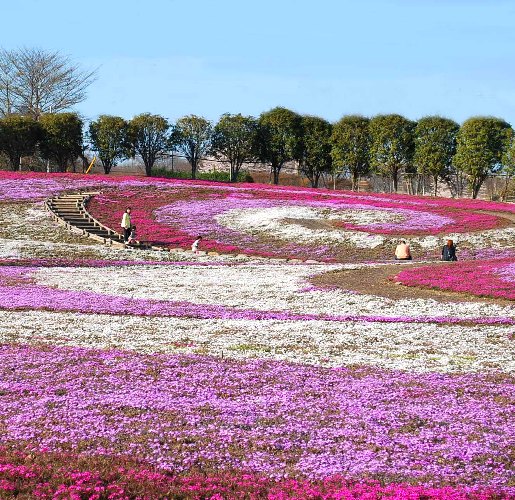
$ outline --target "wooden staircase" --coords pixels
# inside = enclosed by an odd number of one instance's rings
[[[64,194],[46,200],[45,205],[52,215],[53,219],[59,223],[64,224],[69,230],[86,236],[92,239],[114,247],[125,247],[123,235],[105,226],[89,214],[86,208],[86,203],[90,197],[99,193],[93,192],[82,192],[78,193]],[[128,246],[139,249],[149,249],[151,246],[140,242]]]

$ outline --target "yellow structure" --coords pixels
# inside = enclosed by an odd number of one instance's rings
[[[90,170],[91,170],[93,166],[96,161],[97,156],[94,156],[85,173],[86,174],[88,174]]]

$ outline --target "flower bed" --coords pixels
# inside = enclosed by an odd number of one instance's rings
[[[515,300],[515,264],[513,258],[507,259],[495,259],[483,261],[460,261],[456,263],[448,264],[418,267],[404,270],[394,278],[406,286],[420,286],[470,294],[474,295]]]
[[[46,268],[39,266],[0,266],[0,307],[15,310],[27,309],[61,311],[73,311],[86,313],[209,319],[308,321],[318,320],[332,322],[361,321],[365,322],[515,325],[515,318],[494,315],[474,316],[465,313],[461,317],[445,316],[443,306],[439,315],[425,315],[411,309],[408,314],[396,315],[395,309],[390,308],[389,315],[366,314],[349,307],[347,315],[342,310],[346,306],[341,301],[342,295],[336,290],[321,291],[315,303],[307,303],[298,293],[296,281],[320,269],[315,266],[289,266],[261,267],[262,283],[268,287],[268,296],[261,299],[261,304],[255,301],[257,277],[246,286],[239,283],[244,274],[255,275],[256,266],[185,265],[181,263],[167,266],[147,267],[143,276],[115,267],[92,267]],[[178,272],[183,275],[184,287],[167,290],[169,279],[177,279]],[[282,275],[283,279],[274,285],[269,279],[269,274],[277,278]],[[121,295],[112,294],[117,281],[120,287]],[[221,281],[225,281],[227,290],[217,292]],[[170,300],[163,300],[158,296],[170,295]],[[131,292],[124,293],[126,286],[127,282]],[[399,313],[406,311],[405,306],[398,309]],[[166,268],[176,268],[166,274]],[[156,275],[156,280],[149,279],[152,274]],[[95,286],[98,292],[88,291]],[[199,286],[203,276],[204,286]],[[219,303],[222,296],[226,303]],[[105,293],[97,293],[104,287]]]
[[[373,500],[386,497],[395,500],[419,500],[423,498],[429,500],[507,500],[510,492],[500,492],[490,488],[450,487],[435,488],[402,484],[382,484],[376,481],[355,482],[336,476],[317,481],[294,479],[275,480],[247,472],[234,472],[211,476],[200,473],[183,476],[174,476],[155,469],[151,469],[126,459],[115,457],[89,457],[70,454],[41,452],[23,453],[0,447],[0,494],[3,499],[18,498],[26,496],[39,499],[78,498],[121,500],[136,498],[149,500],[163,498],[206,499],[237,499],[245,498],[251,500],[267,499],[272,500],[323,498],[329,500],[347,498],[357,498]]]
[[[109,190],[93,199],[88,206],[91,212],[108,226],[117,227],[120,215],[128,204],[133,206],[133,219],[143,239],[155,241],[170,246],[188,247],[197,234],[204,234],[203,248],[226,252],[240,252],[266,256],[297,256],[329,260],[335,257],[335,245],[350,244],[359,248],[379,247],[394,236],[409,235],[413,238],[412,243],[430,248],[438,244],[438,235],[461,235],[461,242],[467,239],[466,233],[472,233],[477,241],[477,232],[498,230],[499,235],[488,233],[488,237],[506,238],[504,233],[513,231],[502,218],[488,214],[463,210],[457,206],[429,206],[424,209],[419,205],[400,207],[395,201],[373,197],[335,195],[327,192],[309,191],[291,192],[260,187],[250,192],[244,189],[232,188],[188,187],[183,185],[174,189],[161,189],[157,192],[151,189]]]
[[[266,477],[246,472],[234,472],[211,476],[200,473],[183,476],[174,476],[120,457],[89,457],[70,454],[41,452],[23,453],[0,447],[0,494],[3,499],[30,497],[40,499],[75,498],[122,500],[136,498],[149,500],[164,498],[204,499],[242,499],[256,500],[265,499],[274,500],[323,498],[328,500],[348,498],[357,498],[373,500],[386,497],[395,500],[419,500],[423,498],[429,500],[507,500],[509,492],[502,493],[490,488],[449,487],[435,488],[402,484],[383,485],[376,481],[355,482],[336,476],[317,481],[310,481],[299,479],[272,480]]]
[[[199,356],[143,356],[120,351],[4,346],[0,348],[0,390],[3,404],[0,408],[3,430],[0,441],[7,445],[13,443],[37,450],[44,447],[51,451],[69,450],[87,455],[103,454],[130,455],[174,473],[184,473],[199,467],[208,474],[234,470],[246,470],[273,478],[302,477],[321,480],[339,473],[350,479],[376,479],[384,482],[413,482],[430,486],[470,485],[503,489],[510,481],[510,444],[515,437],[512,421],[513,378],[504,376],[412,374],[370,368],[326,369],[256,360],[244,363]]]
[[[228,185],[223,183],[206,181],[194,181],[164,178],[146,178],[131,176],[121,176],[111,177],[103,175],[86,175],[66,173],[52,173],[22,172],[0,171],[0,201],[33,200],[40,200],[66,190],[77,189],[87,189],[111,187],[125,188],[138,187],[176,188],[180,187],[191,188],[207,188],[215,190],[246,193],[251,195],[256,192],[262,192],[264,197],[268,195],[273,198],[275,193],[284,193],[291,197],[329,197],[333,199],[349,199],[353,203],[381,203],[385,206],[410,208],[422,210],[429,209],[440,209],[490,211],[515,213],[515,205],[481,200],[422,197],[398,194],[362,193],[305,188],[290,186],[276,186],[240,183],[236,185]]]
[[[512,354],[514,309],[504,301],[436,302],[430,299],[397,300],[312,284],[313,275],[330,271],[359,273],[365,262],[391,254],[395,237],[408,235],[417,255],[438,247],[442,236],[459,239],[461,255],[488,257],[487,247],[505,258],[480,262],[484,277],[467,261],[435,269],[465,270],[461,280],[491,290],[513,291],[513,244],[515,233],[508,220],[515,206],[472,200],[454,200],[280,187],[125,177],[0,173],[0,217],[4,222],[0,258],[0,498],[24,498],[292,498],[503,499],[515,496],[511,467],[514,437],[512,410],[515,364]],[[65,190],[102,190],[89,204],[93,214],[116,230],[125,207],[131,204],[140,239],[188,248],[197,233],[205,236],[203,249],[277,257],[353,261],[352,265],[271,261],[267,259],[177,254],[185,262],[173,262],[175,253],[94,248],[70,233],[65,241],[42,210],[41,200]]]
[[[245,253],[254,255],[311,258],[330,260],[339,258],[335,246],[343,244],[365,249],[381,247],[396,237],[410,237],[412,244],[429,250],[440,245],[440,236],[451,237],[475,247],[488,243],[502,245],[515,235],[515,231],[508,220],[498,215],[515,213],[515,209],[507,204],[469,200],[456,200],[362,193],[335,192],[302,188],[242,184],[232,185],[211,182],[129,177],[84,176],[76,174],[45,174],[0,172],[0,200],[39,200],[66,190],[102,190],[105,194],[95,198],[88,206],[93,214],[107,225],[117,229],[121,215],[128,204],[133,205],[133,221],[137,226],[140,239],[168,245],[188,248],[197,234],[205,234],[204,249],[229,253]]]

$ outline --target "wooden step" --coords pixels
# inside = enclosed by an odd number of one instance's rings
[[[139,242],[134,244],[128,245],[124,243],[123,236],[112,229],[103,226],[100,222],[93,219],[88,213],[84,206],[85,200],[98,192],[90,193],[63,195],[57,198],[47,200],[46,205],[56,219],[67,226],[70,230],[79,232],[86,235],[92,239],[120,248],[127,247],[137,249],[148,249],[152,247],[149,243]]]

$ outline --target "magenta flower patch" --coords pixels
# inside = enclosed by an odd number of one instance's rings
[[[264,256],[298,257],[331,260],[335,258],[335,248],[344,241],[362,248],[379,246],[389,238],[403,236],[420,238],[454,233],[463,234],[502,228],[508,224],[505,219],[468,208],[451,200],[429,200],[424,204],[416,198],[401,205],[396,197],[388,197],[325,191],[275,189],[257,185],[252,191],[245,187],[203,186],[190,188],[182,183],[174,188],[151,189],[131,188],[124,190],[107,190],[103,195],[93,197],[88,209],[108,226],[116,227],[120,213],[129,202],[133,205],[133,220],[140,230],[141,238],[166,245],[188,248],[198,233],[204,235],[203,248],[226,253],[243,253]]]
[[[322,478],[340,474],[351,479],[379,479],[385,482],[415,482],[426,485],[470,485],[510,491],[511,465],[510,449],[515,437],[512,421],[513,379],[507,376],[413,374],[369,368],[326,369],[268,361],[238,362],[199,356],[140,355],[120,351],[4,346],[0,348],[1,444],[18,443],[37,450],[43,447],[51,451],[69,450],[86,454],[112,454],[136,456],[163,469],[182,474],[193,468],[217,472],[236,469],[265,474],[271,477],[295,477]]]
[[[515,264],[512,258],[508,259],[493,259],[485,261],[459,261],[454,263],[419,267],[404,270],[394,278],[407,286],[419,286],[472,294],[475,295],[515,300]]]

